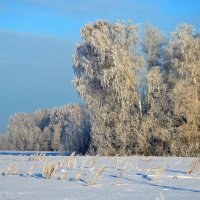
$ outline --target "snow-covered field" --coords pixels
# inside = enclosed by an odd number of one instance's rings
[[[86,156],[60,156],[56,154],[38,155],[30,155],[33,153],[22,155],[17,153],[10,155],[0,152],[0,199],[4,200],[8,199],[31,200],[35,199],[48,200],[70,200],[83,199],[88,200],[93,199],[97,200],[104,199],[118,200],[116,199],[147,200],[163,199],[168,200],[182,200],[187,199],[196,200],[200,200],[200,159],[194,158],[157,157],[141,157],[137,156],[129,157],[104,157],[98,156],[94,157]]]

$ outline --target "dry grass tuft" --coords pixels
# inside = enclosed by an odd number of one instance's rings
[[[193,160],[190,166],[190,168],[188,172],[188,174],[193,174],[200,171],[200,158],[196,158],[198,159]]]
[[[45,153],[37,153],[35,154],[31,156],[30,156],[28,160],[31,161],[42,161],[45,157]]]
[[[92,185],[95,185],[97,181],[103,173],[104,171],[105,173],[105,166],[103,166],[99,168],[94,178],[94,180],[90,181],[91,186]]]
[[[156,197],[156,200],[165,200],[163,195],[164,194],[160,193],[160,197]]]
[[[98,161],[100,155],[98,154],[90,160],[90,167],[91,169],[95,169],[97,161]]]
[[[14,171],[13,175],[16,175],[23,174],[25,173],[21,170],[17,170],[15,171]]]
[[[85,168],[86,163],[88,162],[88,158],[87,158],[83,160],[82,167],[81,166],[82,169]]]
[[[68,160],[70,158],[68,158],[64,160],[59,163],[59,168],[63,169],[67,166]]]
[[[120,168],[120,164],[121,165],[123,161],[121,160],[116,159],[118,158],[114,158],[114,168],[117,168],[115,169]]]
[[[68,173],[66,171],[65,173],[61,175],[58,179],[61,180],[66,179],[68,175]]]
[[[162,164],[156,171],[155,177],[159,177],[164,171],[164,166]]]
[[[6,170],[5,169],[1,169],[0,172],[1,175],[4,175]]]
[[[36,168],[36,165],[35,165],[31,166],[31,167],[28,173],[30,177],[32,175],[33,175],[34,172]]]
[[[83,177],[87,175],[88,174],[86,174],[82,172],[81,172],[77,174],[75,178],[76,181],[82,180]]]
[[[73,152],[68,159],[68,168],[71,169],[75,169],[77,166],[77,162],[75,158],[75,152]]]
[[[128,169],[129,167],[130,169],[130,165],[127,163],[124,168],[121,169],[119,175],[119,177],[122,177]]]
[[[42,173],[43,177],[49,179],[51,179],[55,174],[57,168],[55,164],[54,163],[50,163],[46,162],[43,168]]]
[[[15,165],[14,163],[11,163],[7,170],[5,174],[6,176],[10,174],[12,170],[13,171],[14,170],[16,166]]]

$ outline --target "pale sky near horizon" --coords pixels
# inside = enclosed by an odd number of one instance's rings
[[[71,83],[73,76],[73,72],[72,68],[73,62],[73,54],[76,43],[81,41],[80,30],[85,24],[96,21],[96,19],[105,19],[111,22],[115,22],[118,20],[126,20],[130,19],[135,23],[140,23],[143,25],[148,21],[162,30],[167,33],[174,31],[179,24],[184,22],[194,25],[197,31],[200,32],[200,0],[70,0],[0,0],[0,132],[5,132],[8,122],[9,116],[17,112],[32,112],[35,110],[43,108],[51,108],[63,105],[69,103],[75,103],[81,101]]]

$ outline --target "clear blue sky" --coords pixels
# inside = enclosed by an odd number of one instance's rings
[[[73,76],[72,66],[73,62],[72,54],[76,43],[81,41],[80,34],[80,28],[89,22],[93,22],[97,19],[106,19],[113,22],[130,19],[135,23],[140,23],[143,25],[148,21],[166,32],[173,32],[179,23],[185,22],[194,25],[197,31],[200,32],[200,0],[0,0],[0,132],[5,132],[9,116],[17,112],[31,112],[37,109],[44,108],[50,108],[63,105],[67,103],[80,102],[77,94],[71,83]]]

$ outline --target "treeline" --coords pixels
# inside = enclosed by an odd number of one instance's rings
[[[83,42],[76,49],[74,60],[74,70],[76,77],[73,82],[80,95],[85,101],[89,109],[91,121],[91,141],[90,152],[99,153],[105,155],[131,155],[135,154],[150,155],[196,156],[200,155],[200,35],[195,33],[194,27],[186,24],[181,24],[176,31],[166,37],[161,31],[149,24],[143,29],[136,25],[118,22],[115,24],[111,24],[106,21],[97,21],[96,23],[86,25],[81,31]]]
[[[19,113],[10,118],[8,133],[4,136],[0,136],[0,148],[11,150],[46,150],[75,151],[79,153],[88,152],[92,154],[111,155],[132,155],[137,154],[141,155],[172,156],[200,156],[200,35],[195,32],[194,27],[186,24],[180,25],[176,31],[166,36],[158,29],[148,23],[144,29],[130,23],[121,23],[111,24],[106,21],[97,21],[96,23],[86,25],[81,31],[83,42],[76,48],[73,67],[75,74],[74,84],[80,96],[84,99],[86,106],[78,105],[70,105],[51,110],[41,110],[31,114]]]
[[[62,107],[49,110],[39,110],[35,112],[30,114],[26,113],[17,113],[13,116],[10,117],[7,134],[3,135],[0,135],[0,150],[14,150],[47,151],[64,151],[75,152],[84,154],[87,150],[90,143],[90,121],[88,112],[84,105],[73,105],[67,105]]]

